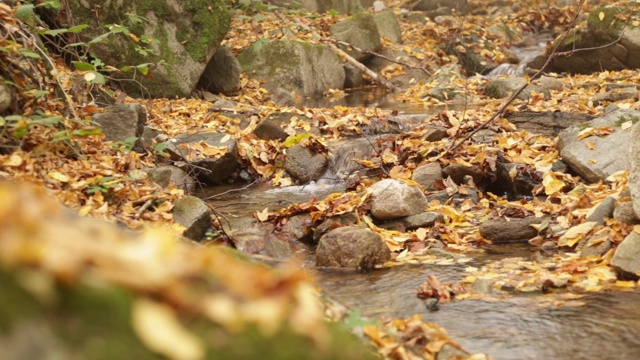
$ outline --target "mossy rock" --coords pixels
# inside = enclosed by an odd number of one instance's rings
[[[79,1],[68,1],[68,17],[60,20],[71,26],[87,24],[88,28],[79,33],[80,41],[88,42],[107,32],[106,26],[117,24],[127,27],[131,33],[140,38],[145,35],[153,39],[149,55],[142,55],[139,50],[140,44],[124,34],[113,34],[90,47],[90,53],[107,64],[119,68],[147,63],[158,64],[151,71],[151,76],[145,77],[138,72],[130,71],[118,76],[120,82],[129,95],[136,96],[165,97],[183,97],[189,95],[196,85],[206,66],[229,29],[230,23],[230,16],[222,0],[150,0],[106,3],[100,0]],[[130,22],[131,13],[144,18],[145,22]]]

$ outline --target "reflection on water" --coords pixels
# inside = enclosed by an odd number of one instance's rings
[[[467,300],[440,305],[440,311],[432,312],[426,310],[424,303],[416,297],[415,290],[430,274],[434,274],[443,281],[454,282],[465,276],[464,269],[468,264],[441,266],[436,265],[402,266],[362,274],[331,271],[319,271],[317,277],[322,288],[335,299],[354,309],[360,309],[364,315],[375,317],[390,315],[398,317],[408,317],[415,314],[423,314],[425,319],[444,327],[451,337],[470,352],[486,352],[492,359],[501,360],[526,359],[640,359],[640,338],[636,337],[640,329],[640,293],[628,293],[614,292],[588,295],[583,299],[587,304],[583,306],[549,307],[540,304],[546,297],[540,294],[518,296],[499,301]],[[472,265],[479,266],[484,262],[501,255],[483,255]],[[520,255],[526,255],[525,248],[521,248]]]

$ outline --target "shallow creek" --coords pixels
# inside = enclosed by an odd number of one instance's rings
[[[509,257],[530,258],[533,249],[527,244],[495,245],[483,253],[471,255],[473,260],[467,263],[450,265],[405,265],[363,273],[340,270],[314,269],[311,256],[305,266],[314,273],[321,288],[330,296],[351,309],[360,309],[364,316],[375,318],[383,316],[407,317],[423,313],[424,319],[442,326],[454,340],[470,352],[485,352],[494,360],[530,359],[636,359],[640,357],[640,293],[611,292],[587,295],[581,299],[587,305],[560,307],[542,304],[549,298],[541,294],[517,294],[501,300],[489,295],[489,300],[464,300],[440,305],[438,312],[427,310],[424,303],[416,297],[415,289],[431,274],[446,282],[455,282],[467,276],[464,270],[468,265],[478,267],[488,262]],[[205,197],[226,192],[208,201],[228,219],[235,222],[267,207],[275,211],[291,203],[307,201],[313,197],[322,198],[331,193],[342,190],[339,185],[313,185],[272,188],[260,183],[237,191],[227,192],[238,188],[229,186],[208,189]]]

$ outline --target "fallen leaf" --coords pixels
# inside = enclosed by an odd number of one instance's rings
[[[259,221],[263,222],[267,220],[269,216],[268,208],[266,208],[259,212],[257,212],[255,213],[256,217]]]
[[[61,182],[65,182],[65,183],[69,181],[69,177],[57,171],[52,171],[47,174],[47,175],[49,178],[60,181]]]

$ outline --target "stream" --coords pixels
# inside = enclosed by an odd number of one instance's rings
[[[438,311],[429,311],[421,300],[416,297],[416,288],[430,275],[434,275],[444,282],[457,282],[466,276],[466,266],[480,267],[493,261],[511,257],[530,259],[533,255],[533,247],[526,244],[495,245],[478,254],[473,254],[471,262],[449,265],[404,265],[362,273],[342,270],[316,269],[313,264],[313,250],[309,251],[305,265],[314,274],[320,287],[330,296],[351,309],[359,309],[364,317],[377,318],[386,316],[407,317],[422,313],[425,320],[442,326],[455,341],[472,354],[481,352],[496,360],[527,359],[640,359],[640,315],[640,292],[610,292],[587,294],[579,300],[587,303],[582,306],[570,306],[542,305],[548,298],[540,293],[516,293],[504,298],[490,295],[485,300],[462,300],[440,305]],[[229,228],[246,226],[246,219],[267,206],[271,212],[293,203],[305,202],[314,197],[321,199],[334,192],[344,191],[344,186],[328,178],[315,183],[283,188],[274,188],[264,184],[219,186],[205,190],[204,198],[223,216]],[[396,102],[386,92],[371,89],[348,93],[339,105],[348,106],[372,106],[396,110],[405,114],[423,114],[435,111]],[[542,50],[544,42],[521,49],[519,56],[527,62]],[[504,65],[488,76],[521,73],[525,66]],[[331,165],[333,174],[350,171],[348,162],[337,160]],[[356,153],[365,152],[367,144],[358,145],[356,140],[350,144]]]

